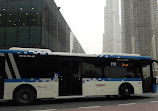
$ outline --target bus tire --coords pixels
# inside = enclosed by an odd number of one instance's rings
[[[120,90],[120,94],[122,99],[127,100],[130,96],[130,89],[125,85],[123,85]]]
[[[22,87],[24,88],[20,88],[20,89],[16,91],[15,96],[15,100],[18,104],[23,105],[28,105],[34,102],[35,98],[34,93],[32,89],[28,87]]]

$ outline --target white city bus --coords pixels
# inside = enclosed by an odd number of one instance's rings
[[[27,105],[32,103],[35,99],[50,98],[58,99],[59,98],[80,98],[93,96],[100,96],[107,95],[105,96],[114,95],[120,95],[125,98],[128,98],[132,94],[138,94],[150,92],[156,93],[156,82],[154,76],[153,61],[151,57],[147,57],[136,55],[131,55],[127,54],[123,55],[117,54],[97,54],[93,55],[87,54],[78,54],[66,53],[38,51],[22,50],[0,50],[0,99],[5,100],[14,100],[18,103],[22,105]]]

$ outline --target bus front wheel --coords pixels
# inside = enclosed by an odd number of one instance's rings
[[[29,105],[30,104],[34,101],[35,97],[34,99],[34,94],[33,90],[27,87],[22,87],[24,88],[21,88],[18,90],[17,91],[15,94],[15,100],[18,104],[23,105]]]
[[[121,87],[120,92],[121,98],[126,100],[127,99],[130,97],[130,89],[125,85]]]

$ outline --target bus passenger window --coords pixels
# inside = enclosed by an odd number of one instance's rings
[[[110,69],[109,67],[111,66],[105,66],[103,70],[104,72],[104,76],[107,78],[111,78]]]
[[[127,61],[129,62],[111,62],[105,61],[104,64],[105,64],[103,70],[103,74],[104,74],[106,78],[141,78],[142,73],[141,72],[141,68],[139,64],[137,62],[133,63],[131,60],[131,62]],[[115,65],[111,65],[111,63],[116,63]]]
[[[111,78],[122,78],[123,77],[123,73],[125,69],[122,67],[110,67]]]
[[[82,77],[87,78],[101,78],[102,76],[102,68],[100,62],[101,61],[97,58],[84,58],[84,61],[82,63]]]

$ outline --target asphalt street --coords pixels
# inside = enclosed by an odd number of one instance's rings
[[[105,97],[89,98],[71,99],[52,100],[39,100],[34,103],[34,104],[27,106],[19,106],[13,102],[7,101],[0,102],[0,111],[50,111],[59,110],[70,111],[68,110],[75,111],[88,111],[88,109],[92,110],[92,108],[97,110],[95,111],[103,111],[100,109],[101,110],[95,109],[100,107],[100,108],[112,106],[122,106],[138,104],[145,104],[158,103],[158,93],[152,94],[154,93],[149,93],[151,94],[132,95],[128,100],[122,100],[118,97],[113,97],[109,98],[109,99]],[[81,110],[76,110],[76,109],[80,109]],[[143,105],[142,107],[144,107]]]

